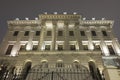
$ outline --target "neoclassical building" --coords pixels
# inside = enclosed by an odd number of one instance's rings
[[[0,49],[0,80],[119,80],[120,78],[120,43],[119,45],[118,40],[114,35],[112,29],[114,22],[113,20],[105,20],[107,19],[103,18],[100,20],[95,20],[95,18],[92,18],[92,20],[87,20],[80,15],[74,12],[73,14],[67,14],[65,11],[63,14],[59,14],[55,11],[54,14],[50,14],[44,13],[45,14],[40,14],[38,18],[35,18],[35,20],[30,20],[27,18],[24,20],[19,20],[19,17],[14,20],[12,20],[8,21],[8,30],[1,44]]]

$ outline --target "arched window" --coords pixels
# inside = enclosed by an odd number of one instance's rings
[[[25,80],[31,68],[32,64],[29,60],[28,62],[26,62],[21,73],[21,79],[24,80]]]
[[[42,60],[41,63],[42,68],[48,68],[48,61],[46,60]]]
[[[87,62],[89,63],[89,67],[91,75],[92,75],[93,79],[98,80],[102,80],[102,78],[99,70],[95,64],[95,63],[96,62],[92,61]]]
[[[64,65],[63,60],[57,60],[56,67],[64,67]]]
[[[74,68],[80,68],[80,64],[78,60],[74,60],[73,65]]]

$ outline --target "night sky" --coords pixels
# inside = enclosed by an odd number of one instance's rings
[[[0,42],[2,41],[3,37],[5,34],[7,30],[7,20],[12,20],[16,18],[25,19],[25,17],[28,17],[30,19],[35,19],[33,18],[38,17],[39,14],[43,14],[45,12],[51,13],[56,12],[60,13],[65,12],[71,13],[76,12],[84,17],[88,18],[86,19],[91,19],[93,17],[97,18],[95,19],[100,19],[104,17],[104,18],[109,19],[115,20],[114,27],[113,25],[113,30],[115,33],[116,37],[120,40],[120,8],[120,0],[0,0]]]

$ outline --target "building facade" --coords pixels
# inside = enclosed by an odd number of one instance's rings
[[[92,20],[87,20],[80,15],[79,15],[75,13],[71,14],[67,14],[65,11],[63,14],[57,14],[56,12],[53,14],[40,14],[38,18],[35,18],[35,20],[30,20],[27,18],[24,20],[19,20],[17,17],[16,20],[12,20],[8,21],[8,30],[1,44],[0,49],[0,80],[119,80],[120,78],[120,47],[119,43],[117,39],[114,35],[112,31],[112,29],[114,22],[113,20],[105,20],[103,17],[102,20],[95,20],[95,18],[92,18]]]

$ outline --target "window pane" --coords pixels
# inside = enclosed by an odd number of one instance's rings
[[[33,45],[33,50],[37,50],[38,46],[39,45]]]
[[[58,50],[63,50],[63,45],[58,45]]]
[[[91,31],[92,35],[92,36],[96,36],[96,32],[95,31]]]
[[[106,31],[102,31],[103,36],[107,36],[107,35]]]
[[[47,31],[47,36],[51,36],[52,32],[51,34],[51,31]]]
[[[13,35],[13,36],[17,36],[19,32],[20,31],[15,31]]]
[[[50,45],[45,45],[45,50],[50,50]]]
[[[88,50],[88,45],[83,45],[83,49],[85,50]]]
[[[28,36],[29,35],[29,31],[26,31],[24,35],[24,36]]]
[[[80,31],[81,36],[85,36],[85,32],[84,31]]]
[[[75,47],[75,45],[70,45],[70,50],[76,50]]]
[[[63,31],[58,31],[58,36],[63,36]]]
[[[40,31],[36,31],[36,36],[39,36],[40,35]]]
[[[69,36],[74,36],[74,32],[73,31],[69,31]]]
[[[20,51],[25,50],[26,50],[26,45],[22,45],[21,44]]]
[[[13,45],[9,45],[6,52],[6,55],[10,55],[11,51],[13,47]]]

